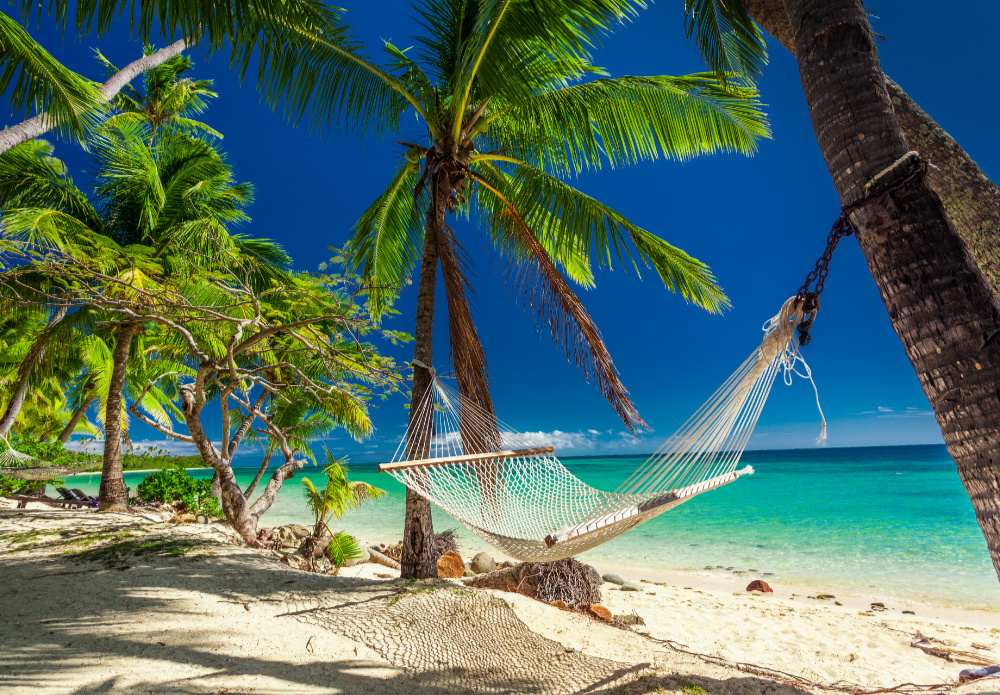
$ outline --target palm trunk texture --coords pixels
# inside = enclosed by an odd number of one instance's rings
[[[102,473],[99,495],[99,509],[114,512],[127,512],[128,498],[127,488],[124,482],[121,460],[122,436],[121,420],[126,369],[132,341],[138,329],[138,323],[127,322],[120,325],[113,356],[113,365],[106,404],[105,421],[105,436]]]
[[[68,442],[76,428],[95,399],[97,395],[88,395],[78,408],[74,412],[69,422],[61,432],[58,437],[58,441],[64,444]]]
[[[1000,343],[1000,304],[964,240],[950,224],[944,206],[925,176],[918,176],[852,214],[851,221],[894,328],[930,402],[948,448],[971,499],[995,567],[1000,575]],[[843,205],[860,199],[867,181],[903,156],[911,148],[893,110],[867,16],[860,0],[783,0],[796,47],[801,80],[817,140]]]
[[[438,231],[442,229],[450,191],[447,176],[441,176],[433,193],[435,199],[428,211],[417,298],[414,359],[428,366],[433,366],[433,335],[434,305],[438,260]],[[407,487],[403,544],[401,556],[401,578],[434,578],[438,576],[436,558],[433,549],[433,529],[430,502]],[[414,367],[410,414],[411,423],[417,414],[416,405],[420,403],[431,386],[431,374],[421,367]],[[429,440],[418,447],[410,447],[406,457],[410,460],[428,457],[429,451]]]
[[[899,85],[886,76],[886,83],[895,115],[911,146],[934,164],[927,174],[929,185],[938,195],[952,224],[967,246],[976,262],[995,290],[1000,286],[1000,188],[987,178],[975,162],[948,133],[913,101]],[[747,13],[773,37],[794,55],[796,44],[782,0],[740,0]]]

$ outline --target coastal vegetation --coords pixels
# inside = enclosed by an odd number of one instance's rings
[[[59,422],[61,443],[77,428],[103,432],[100,507],[115,512],[128,508],[122,461],[130,415],[168,437],[195,445],[202,463],[216,470],[207,503],[199,482],[186,495],[177,488],[187,476],[171,471],[156,477],[146,486],[153,498],[179,494],[199,509],[220,505],[247,543],[256,544],[257,520],[270,506],[283,482],[312,458],[309,441],[340,426],[359,439],[371,431],[365,404],[375,393],[392,391],[397,378],[392,361],[380,355],[364,337],[373,332],[392,342],[407,339],[399,332],[375,329],[348,275],[312,275],[290,270],[291,261],[277,243],[236,233],[232,228],[249,220],[244,211],[252,199],[253,187],[236,180],[218,145],[218,131],[191,116],[201,114],[212,96],[211,83],[182,76],[192,67],[190,59],[178,55],[145,73],[142,90],[124,89],[112,102],[106,118],[86,139],[93,175],[89,191],[77,187],[48,143],[33,140],[0,154],[3,236],[0,240],[0,294],[15,366],[5,378],[6,407],[0,427],[52,437]],[[241,446],[262,447],[263,459],[257,478],[244,491],[236,485],[231,465]],[[9,447],[9,456],[86,466],[87,456],[65,452],[54,442],[44,458]],[[219,406],[223,447],[214,445],[201,418],[212,402]],[[255,501],[250,498],[275,453],[283,458]],[[92,403],[98,414],[97,427],[84,418]],[[38,406],[37,394],[57,394]],[[188,433],[174,431],[173,422],[184,423]]]

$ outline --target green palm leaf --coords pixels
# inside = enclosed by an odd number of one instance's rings
[[[35,42],[22,26],[6,14],[0,12],[0,91],[9,92],[12,109],[23,113],[25,117],[35,113],[45,113],[47,123],[64,129],[75,137],[81,137],[95,126],[96,114],[101,102],[97,84],[67,69]]]

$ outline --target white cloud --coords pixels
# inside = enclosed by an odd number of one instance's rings
[[[879,418],[903,418],[920,417],[929,415],[933,415],[933,411],[922,408],[911,406],[901,410],[897,410],[890,407],[879,406],[874,410],[863,411],[858,414],[869,416],[873,415]]]

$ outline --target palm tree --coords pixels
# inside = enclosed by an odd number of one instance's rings
[[[327,478],[327,485],[320,491],[305,477],[302,482],[305,488],[307,504],[314,515],[314,527],[312,533],[302,544],[296,553],[311,563],[326,538],[330,539],[326,551],[338,569],[346,560],[359,558],[362,553],[354,538],[344,531],[334,532],[329,525],[331,520],[340,520],[349,512],[358,508],[365,502],[382,498],[387,492],[364,482],[347,480],[349,471],[345,459],[336,459],[327,449],[325,453],[327,464],[323,471]]]
[[[810,117],[821,149],[843,206],[869,200],[848,216],[896,332],[930,402],[960,476],[970,496],[996,569],[1000,575],[1000,438],[1000,400],[996,389],[1000,379],[1000,299],[973,259],[918,162],[894,112],[879,61],[875,38],[861,0],[784,0]],[[874,189],[893,185],[891,194],[868,197],[874,180]]]
[[[713,75],[610,77],[592,62],[591,49],[600,36],[634,15],[641,3],[624,0],[557,1],[540,8],[529,0],[511,0],[473,3],[462,0],[427,0],[417,5],[417,19],[424,29],[414,53],[386,43],[387,63],[381,68],[362,54],[360,45],[350,54],[366,74],[349,93],[348,106],[358,130],[397,133],[403,114],[413,112],[426,126],[426,136],[403,144],[406,150],[386,189],[359,219],[349,246],[353,265],[369,284],[373,314],[387,307],[420,262],[412,401],[419,403],[431,380],[423,365],[432,365],[432,330],[437,267],[440,262],[447,298],[452,358],[460,392],[492,412],[485,356],[469,311],[462,245],[448,221],[449,212],[476,217],[509,270],[508,282],[599,389],[632,432],[645,425],[630,401],[598,331],[566,278],[587,287],[594,284],[593,268],[613,265],[655,272],[667,288],[709,311],[720,312],[728,302],[705,265],[565,182],[566,177],[608,163],[615,167],[661,156],[678,160],[721,151],[753,152],[758,139],[769,133],[753,89],[733,76],[726,82]],[[428,502],[408,492],[402,565],[404,576],[436,576]],[[477,436],[463,431],[469,449],[493,447],[498,433]],[[415,449],[408,456],[419,459],[427,452]]]
[[[115,113],[105,122],[106,127],[114,127],[121,122],[132,122],[144,124],[150,129],[149,140],[150,144],[162,127],[171,133],[183,132],[198,135],[209,135],[221,139],[222,135],[210,126],[191,117],[203,113],[207,108],[209,99],[218,97],[211,89],[213,80],[197,80],[181,76],[195,66],[190,56],[181,54],[172,57],[142,74],[143,88],[140,92],[128,85],[112,100],[110,106]],[[108,69],[111,74],[117,73],[119,69],[98,52],[98,58]],[[153,49],[147,45],[143,53],[148,56],[153,54]]]

